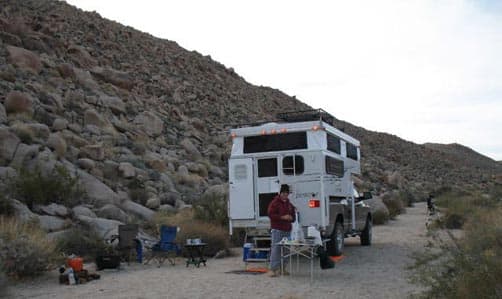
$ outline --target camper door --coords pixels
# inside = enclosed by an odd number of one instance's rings
[[[252,158],[243,158],[239,159],[229,159],[229,201],[230,219],[254,219],[255,215],[254,190],[253,185],[253,167]]]
[[[257,192],[258,202],[257,204],[258,218],[268,218],[268,214],[267,210],[269,204],[272,200],[278,193],[280,188],[280,184],[278,162],[278,157],[274,156],[275,157],[269,157],[257,158],[256,168],[257,180]]]

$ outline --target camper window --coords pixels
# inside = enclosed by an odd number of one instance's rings
[[[268,158],[266,159],[259,159],[258,162],[258,177],[274,177],[278,176],[277,165],[277,159],[275,158]]]
[[[339,177],[343,177],[344,173],[344,162],[342,161],[326,155],[325,159],[325,163],[326,173],[335,175]]]
[[[303,173],[304,171],[304,160],[302,156],[298,155],[293,155],[295,156],[288,156],[284,157],[282,161],[282,165],[283,173],[286,175],[298,175]]]
[[[357,148],[355,145],[348,143],[346,143],[347,155],[347,157],[353,160],[358,161]]]
[[[341,154],[341,151],[340,140],[338,137],[328,134],[327,135],[327,148],[328,150],[337,154]]]
[[[306,132],[293,132],[291,133],[276,134],[270,135],[252,136],[244,137],[244,144],[243,153],[253,153],[266,152],[281,151],[303,149],[307,149],[307,136]]]

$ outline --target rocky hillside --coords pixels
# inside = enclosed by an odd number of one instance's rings
[[[127,222],[132,218],[147,219],[157,210],[175,210],[199,198],[203,192],[224,192],[227,178],[226,162],[230,145],[228,129],[231,125],[273,119],[277,111],[310,109],[306,104],[277,90],[250,85],[231,69],[196,52],[189,52],[171,41],[160,39],[101,17],[96,13],[85,12],[60,1],[38,0],[0,0],[0,177],[5,188],[7,178],[19,176],[21,169],[39,169],[46,174],[57,165],[64,166],[82,185],[85,196],[80,205],[70,210],[65,206],[39,207],[35,216],[20,203],[16,203],[26,217],[39,217],[46,229],[56,231],[66,225],[62,218],[72,217],[100,228],[116,225],[116,221]],[[492,175],[501,173],[501,164],[459,146],[418,145],[387,134],[372,132],[339,120],[335,124],[362,141],[364,184],[379,191],[397,188],[426,192],[442,185],[482,185],[490,182]]]

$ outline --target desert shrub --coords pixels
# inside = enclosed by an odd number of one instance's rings
[[[181,227],[177,235],[177,242],[180,244],[184,244],[187,239],[201,238],[208,245],[204,253],[209,256],[213,256],[220,250],[229,250],[229,244],[228,229],[222,226],[213,223],[209,223],[198,219],[194,219],[194,212],[190,209],[184,209],[175,214],[167,213],[158,213],[154,216],[152,221],[157,228],[162,224]]]
[[[381,225],[386,223],[389,219],[389,214],[384,210],[380,209],[378,210],[377,210],[372,214],[373,218],[373,224],[377,225]]]
[[[0,265],[0,297],[2,297],[6,296],[7,290],[6,291],[8,283],[7,278],[4,271],[3,270]]]
[[[133,201],[140,204],[145,205],[147,200],[148,200],[148,195],[145,190],[145,186],[144,183],[139,180],[135,178],[128,183],[129,195],[132,201]]]
[[[413,207],[414,203],[417,202],[417,197],[414,192],[408,189],[404,189],[399,191],[399,196],[401,199],[401,200],[406,207]]]
[[[33,170],[21,169],[20,173],[11,183],[13,191],[17,196],[21,200],[31,209],[34,204],[47,204],[51,202],[72,206],[78,204],[85,195],[76,178],[71,177],[66,168],[57,165],[48,175],[42,174],[38,167]]]
[[[88,229],[78,228],[74,228],[63,236],[57,239],[57,250],[67,255],[74,254],[85,257],[92,258],[96,257],[97,255],[105,252],[110,251],[111,248],[105,243],[102,237],[98,235],[95,231]]]
[[[19,125],[15,127],[15,132],[17,136],[18,136],[22,143],[28,144],[32,144],[34,141],[35,136],[34,135],[32,131],[26,126],[20,125]]]
[[[209,195],[205,195],[194,204],[194,218],[207,222],[213,223],[222,226],[228,226],[227,201],[226,196],[219,196],[215,194],[211,194]]]
[[[46,233],[39,228],[35,223],[20,223],[17,219],[0,217],[0,259],[2,262],[4,270],[8,276],[19,278],[36,276],[45,271],[57,261],[58,257],[55,248],[55,243],[46,237]]]
[[[394,219],[400,214],[405,212],[405,209],[402,201],[399,195],[400,194],[396,192],[392,192],[384,195],[382,198],[383,203],[386,205],[389,211],[389,217],[390,219]]]
[[[465,223],[465,236],[459,240],[452,237],[451,241],[436,240],[434,244],[437,248],[431,248],[425,253],[416,254],[415,271],[413,280],[424,285],[428,289],[422,294],[422,298],[502,298],[502,292],[502,243],[502,219],[500,215],[502,211],[502,205],[488,209],[482,208],[474,211]]]
[[[13,204],[10,198],[2,191],[2,193],[0,193],[0,215],[9,216],[13,215],[15,211],[14,208]]]

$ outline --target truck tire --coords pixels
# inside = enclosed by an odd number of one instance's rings
[[[337,221],[334,228],[333,232],[330,237],[331,239],[327,244],[327,251],[330,256],[338,256],[342,255],[344,246],[344,230],[343,225],[341,222]]]
[[[364,229],[361,233],[360,237],[361,245],[364,246],[370,246],[372,241],[372,221],[371,217],[368,217],[366,220],[366,224]]]

